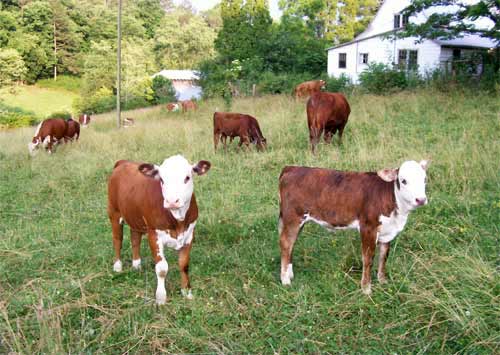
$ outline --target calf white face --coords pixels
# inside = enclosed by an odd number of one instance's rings
[[[381,178],[387,181],[396,181],[396,196],[398,203],[402,203],[406,208],[411,209],[427,204],[426,189],[426,170],[428,166],[428,161],[423,160],[419,163],[415,161],[405,161],[398,170],[394,169],[392,170],[386,169],[377,173]]]
[[[189,206],[194,187],[193,180],[193,174],[202,175],[210,169],[210,162],[202,160],[192,166],[182,155],[176,155],[164,160],[164,161],[159,167],[151,164],[143,164],[139,166],[139,170],[145,175],[160,181],[164,203],[163,207],[172,210],[187,209]]]

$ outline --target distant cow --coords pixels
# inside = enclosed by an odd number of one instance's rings
[[[214,123],[214,147],[216,151],[219,140],[222,140],[225,149],[226,147],[226,140],[229,136],[231,140],[235,137],[239,137],[240,139],[238,146],[241,147],[244,143],[248,148],[251,143],[256,144],[258,150],[261,150],[265,148],[267,143],[262,133],[258,122],[254,117],[245,114],[224,112],[215,112],[213,117]]]
[[[179,109],[179,104],[177,103],[168,103],[166,106],[167,110],[170,112],[175,112],[179,111],[180,107]]]
[[[182,112],[186,112],[190,110],[194,110],[193,111],[197,110],[197,106],[195,102],[191,100],[184,100],[186,101],[181,101],[182,111]]]
[[[86,114],[81,114],[83,115],[79,115],[79,123],[84,127],[88,126],[88,123],[89,125],[91,119],[90,115]]]
[[[79,139],[80,131],[80,124],[72,119],[68,119],[67,121],[68,127],[67,125],[67,130],[65,134],[65,142],[69,141],[77,140]]]
[[[43,121],[38,125],[34,135],[31,142],[28,146],[30,154],[33,155],[36,149],[38,149],[41,145],[48,150],[51,155],[52,149],[55,145],[59,143],[65,139],[66,133],[68,128],[68,124],[66,120],[59,118],[51,118]]]
[[[132,118],[124,118],[123,123],[123,127],[126,128],[131,127],[135,125],[135,120]]]
[[[325,88],[326,82],[322,80],[315,80],[313,81],[309,81],[301,83],[296,86],[294,92],[296,100],[297,99],[305,97],[308,97],[315,93],[320,91]]]
[[[381,283],[386,283],[385,266],[390,247],[390,242],[403,230],[410,212],[417,207],[427,204],[425,187],[428,162],[424,160],[419,163],[412,161],[405,161],[399,169],[385,169],[378,172],[347,172],[318,168],[287,166],[282,170],[279,180],[280,206],[279,228],[281,253],[281,283],[288,286],[293,278],[292,253],[294,244],[304,224],[311,221],[331,230],[352,228],[360,231],[362,246],[363,268],[361,287],[364,294],[371,294],[371,266],[377,242],[380,248],[378,278]]]
[[[194,193],[193,175],[202,175],[210,169],[210,162],[202,160],[193,165],[180,155],[176,155],[165,160],[160,166],[144,163],[139,163],[121,160],[116,163],[113,171],[108,181],[108,215],[112,226],[113,242],[115,253],[114,272],[122,272],[121,252],[123,237],[123,222],[129,225],[131,232],[132,256],[133,254],[132,266],[136,269],[140,268],[141,263],[140,254],[140,246],[142,235],[147,233],[150,247],[155,264],[157,279],[156,304],[164,304],[166,300],[165,280],[168,270],[168,264],[165,257],[164,250],[165,245],[178,251],[181,276],[181,294],[188,298],[192,298],[188,272],[190,252],[194,238],[194,230],[198,216],[198,209]]]
[[[350,113],[350,107],[348,102],[344,95],[340,93],[334,93],[320,92],[312,95],[307,102],[307,116],[311,148],[313,153],[315,152],[315,146],[318,144],[322,134],[324,133],[324,139],[326,143],[330,143],[333,135],[338,131],[339,141],[339,145],[342,140],[342,135]]]

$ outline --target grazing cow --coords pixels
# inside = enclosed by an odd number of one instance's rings
[[[186,101],[181,101],[182,111],[182,112],[186,112],[189,110],[193,110],[193,111],[197,110],[197,106],[195,102],[191,100],[184,100]]]
[[[77,140],[79,139],[80,129],[80,124],[74,120],[72,119],[68,119],[67,121],[68,127],[67,125],[67,130],[65,134],[65,138],[64,140],[66,143],[69,139],[69,141],[73,141],[73,139]]]
[[[198,209],[194,193],[193,175],[202,175],[210,169],[210,162],[202,160],[193,165],[180,155],[176,155],[167,159],[159,166],[146,163],[139,163],[121,160],[116,163],[113,171],[108,181],[108,214],[112,227],[115,260],[113,268],[115,272],[122,272],[121,252],[123,236],[123,222],[129,225],[131,232],[132,256],[133,254],[132,266],[136,269],[140,268],[140,243],[143,234],[147,233],[150,247],[155,264],[157,279],[156,300],[157,304],[164,304],[166,300],[165,278],[168,271],[168,266],[164,252],[164,245],[179,251],[179,264],[181,275],[181,294],[190,299],[192,296],[188,272],[190,252],[194,238],[194,230],[198,215]]]
[[[339,141],[340,145],[342,141],[342,135],[350,113],[350,107],[348,102],[344,95],[340,93],[334,93],[320,92],[312,95],[307,102],[307,116],[309,132],[309,136],[312,152],[315,153],[315,147],[319,142],[322,132],[324,136],[325,143],[330,143],[333,135],[338,131]]]
[[[167,110],[170,112],[178,112],[180,108],[179,109],[179,104],[177,103],[168,103],[166,106]]]
[[[245,144],[248,149],[250,143],[256,144],[258,151],[266,148],[267,142],[262,133],[257,120],[252,116],[244,114],[224,112],[215,112],[213,117],[214,123],[214,146],[216,151],[220,139],[226,149],[226,140],[229,136],[231,143],[235,136],[240,138],[238,146],[241,147],[243,143]]]
[[[87,127],[89,124],[91,119],[90,115],[86,114],[81,114],[83,115],[79,115],[79,122],[83,127]]]
[[[28,146],[30,154],[34,155],[36,149],[41,145],[48,150],[51,155],[53,146],[65,139],[66,133],[68,128],[68,124],[66,120],[59,118],[51,118],[43,121],[38,125],[34,136],[33,136],[32,141]]]
[[[303,98],[304,97],[308,97],[315,93],[320,91],[325,88],[326,82],[322,80],[316,80],[312,81],[309,81],[301,83],[296,86],[294,91],[295,99]]]
[[[125,118],[123,121],[123,127],[126,128],[131,127],[135,125],[135,120],[132,118]]]
[[[318,168],[288,166],[283,169],[279,178],[280,204],[279,228],[281,253],[281,283],[288,286],[293,278],[292,253],[294,244],[304,224],[311,221],[331,230],[352,228],[360,231],[362,248],[363,268],[361,287],[365,294],[371,294],[371,266],[377,242],[380,250],[378,273],[378,278],[381,283],[386,283],[385,266],[390,247],[390,242],[403,230],[410,212],[417,207],[427,204],[425,187],[428,162],[424,160],[419,163],[412,161],[405,161],[399,169],[385,169],[378,172],[347,172]]]

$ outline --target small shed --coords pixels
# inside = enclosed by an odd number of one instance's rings
[[[163,70],[153,75],[153,77],[160,75],[172,81],[173,86],[177,93],[178,100],[188,100],[193,98],[197,99],[201,98],[202,93],[202,89],[198,84],[199,76],[197,72],[192,70]]]

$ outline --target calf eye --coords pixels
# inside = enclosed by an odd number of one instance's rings
[[[184,178],[184,183],[187,183],[190,179],[189,175],[188,177],[187,175],[185,179]]]
[[[407,183],[406,179],[402,179],[401,182],[403,185],[406,185]]]

